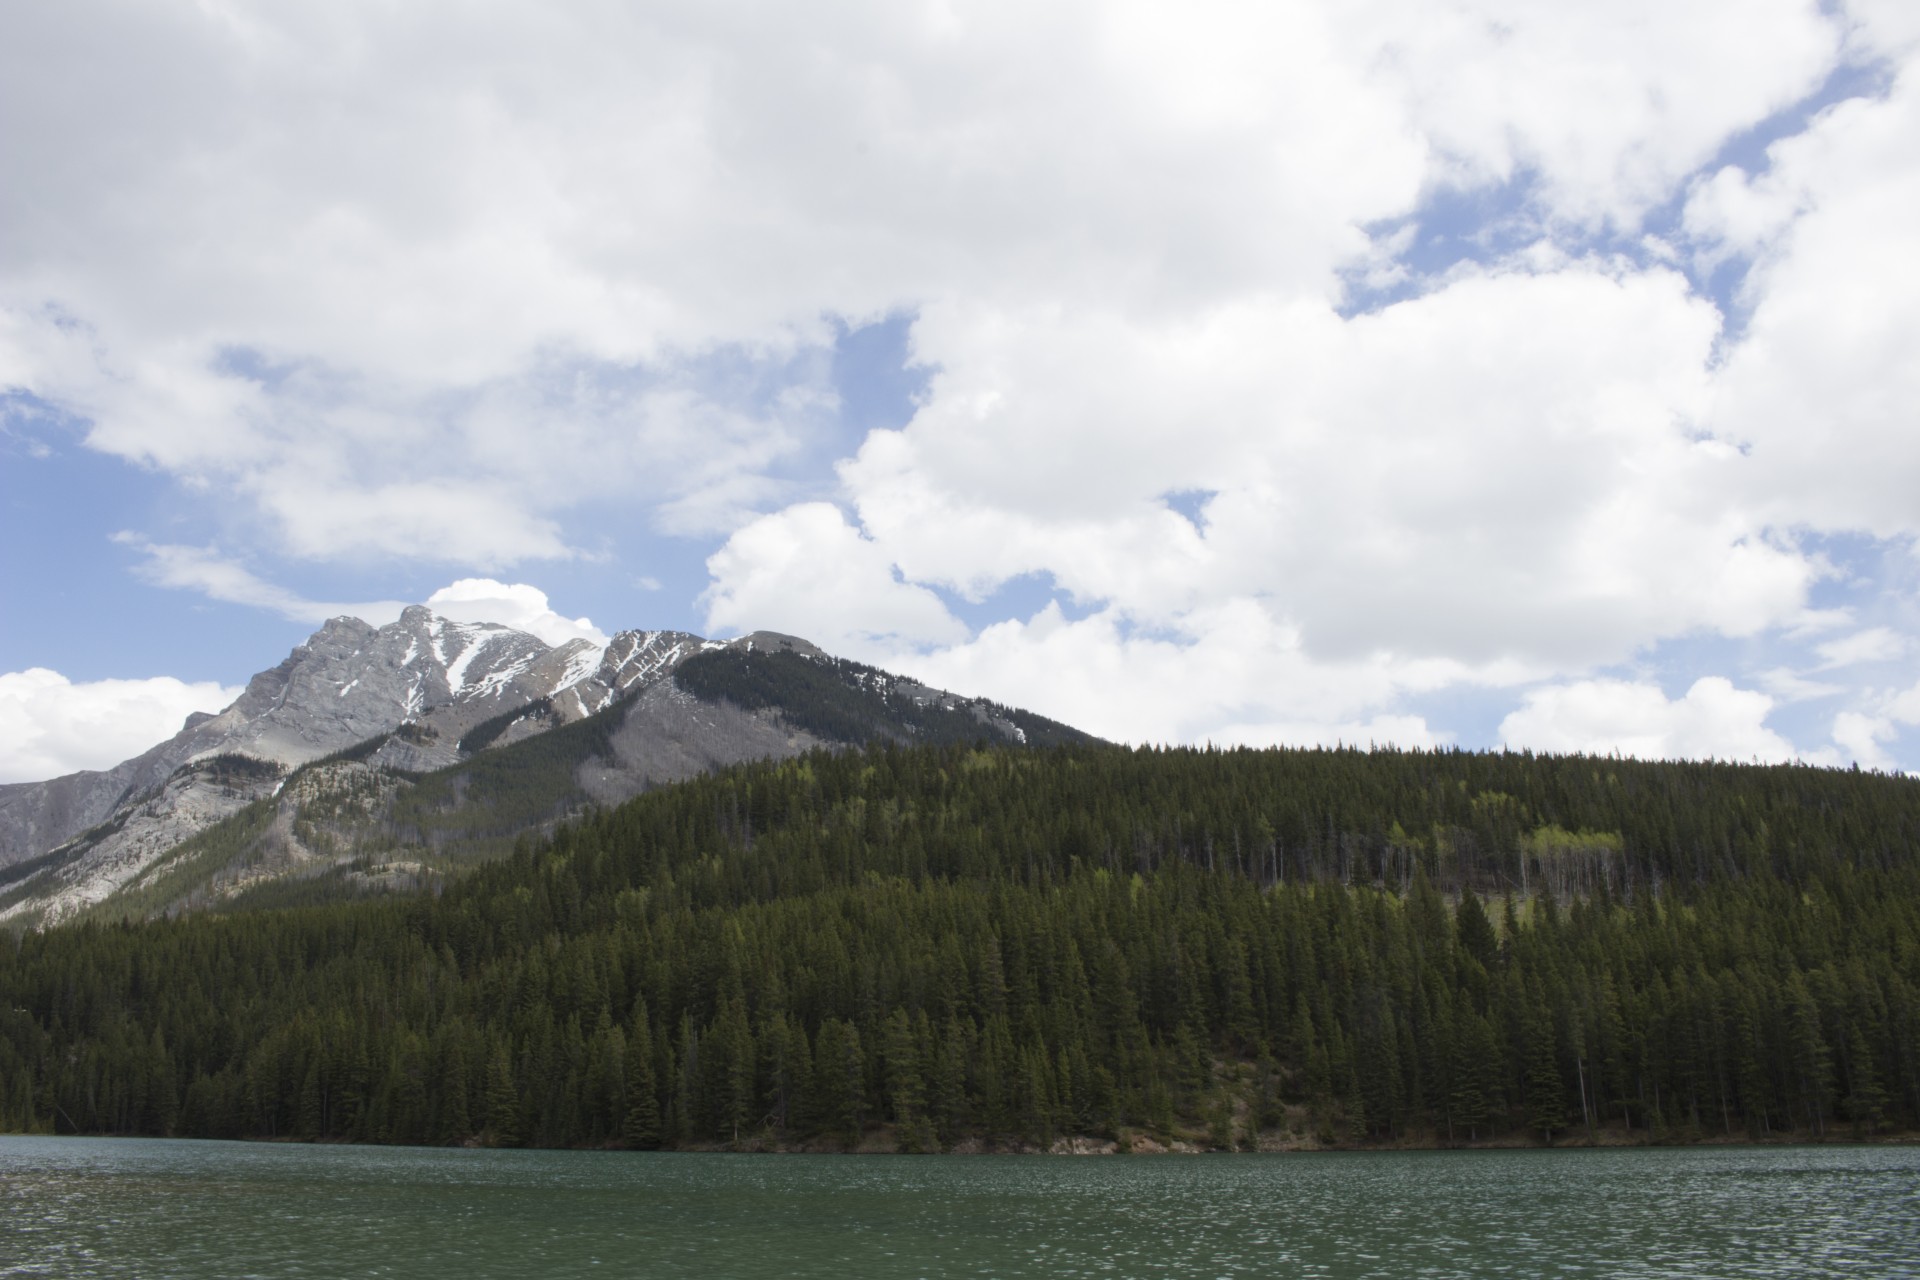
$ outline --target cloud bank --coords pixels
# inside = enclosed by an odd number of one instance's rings
[[[1870,584],[1843,544],[1891,558],[1920,541],[1919,373],[1920,245],[1907,226],[1920,202],[1920,29],[1901,4],[1767,0],[1200,5],[884,3],[743,16],[711,5],[497,5],[482,23],[450,4],[128,6],[98,0],[10,14],[0,47],[0,112],[36,125],[0,135],[0,196],[0,383],[84,420],[90,447],[233,498],[274,555],[335,565],[379,557],[516,577],[541,560],[582,564],[610,503],[710,550],[704,621],[718,631],[770,626],[1131,739],[1453,741],[1420,700],[1449,690],[1499,705],[1520,738],[1670,752],[1920,761],[1899,696],[1918,676],[1910,578]],[[923,389],[907,418],[846,440],[831,367],[837,326],[905,314]],[[301,618],[314,604],[159,537],[142,544],[151,578]],[[598,634],[514,586],[448,600],[564,634]],[[1648,655],[1706,638],[1686,671],[1653,678]],[[1051,582],[1054,600],[1007,604],[1013,583]],[[1809,616],[1840,611],[1846,633],[1806,631]]]
[[[0,783],[34,781],[84,769],[106,769],[179,732],[189,714],[196,712],[218,713],[241,694],[243,686],[226,687],[210,682],[189,684],[170,677],[115,679],[76,683],[49,669],[33,668],[20,672],[0,673]]]

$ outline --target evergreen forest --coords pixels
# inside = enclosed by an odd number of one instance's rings
[[[1047,1148],[1063,1137],[1205,1148],[1865,1138],[1920,1129],[1920,780],[1854,771],[1438,751],[1128,749],[1088,743],[1029,749],[956,742],[827,753],[727,770],[593,813],[427,894],[0,934],[0,1130],[445,1144],[918,1151]]]

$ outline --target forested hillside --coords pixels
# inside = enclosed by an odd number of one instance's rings
[[[427,897],[52,930],[0,944],[0,1127],[99,1132],[555,1145],[1024,1146],[1078,1134],[1216,1145],[1870,1135],[1920,1122],[1920,781],[1858,772],[1447,752],[1016,750],[953,745],[814,754],[683,783],[597,815]]]

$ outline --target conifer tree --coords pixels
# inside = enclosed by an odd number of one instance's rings
[[[510,1049],[504,1041],[497,1041],[489,1057],[486,1084],[486,1128],[489,1145],[507,1147],[519,1145],[522,1140],[519,1092],[515,1081]]]
[[[842,1019],[830,1018],[823,1023],[815,1047],[814,1085],[823,1126],[851,1147],[858,1146],[864,1130],[866,1109],[865,1059],[857,1027]]]
[[[626,1048],[625,1063],[626,1072],[625,1093],[627,1107],[622,1126],[622,1138],[630,1148],[644,1150],[656,1148],[661,1141],[661,1119],[658,1096],[658,1082],[654,1068],[654,1050],[648,1007],[643,997],[635,1001]]]
[[[1856,1026],[1850,1034],[1847,1073],[1850,1086],[1846,1101],[1848,1115],[1855,1137],[1876,1133],[1882,1125],[1888,1097],[1882,1085],[1867,1042],[1861,1031]]]
[[[934,1141],[926,1113],[926,1092],[918,1045],[912,1021],[904,1007],[895,1009],[886,1021],[884,1051],[888,1101],[902,1150],[915,1153],[930,1149]]]
[[[1529,1126],[1552,1144],[1555,1134],[1567,1126],[1565,1099],[1566,1087],[1558,1061],[1552,1023],[1544,1008],[1535,1010],[1527,1022],[1525,1094]]]

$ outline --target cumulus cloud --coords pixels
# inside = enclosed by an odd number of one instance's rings
[[[578,638],[603,646],[610,638],[586,617],[568,618],[551,609],[547,595],[536,587],[521,583],[507,584],[490,579],[470,578],[457,581],[432,593],[424,603],[436,613],[456,621],[497,623],[532,634],[556,648]]]
[[[1342,661],[1317,661],[1305,651],[1298,629],[1278,620],[1257,602],[1238,600],[1190,613],[1177,630],[1154,631],[1130,626],[1111,608],[1074,620],[1052,603],[1030,618],[994,623],[970,640],[920,653],[899,652],[891,664],[936,686],[980,694],[1041,712],[1111,740],[1131,743],[1212,741],[1242,745],[1262,741],[1428,745],[1447,737],[1414,716],[1369,713],[1402,695],[1427,691],[1460,681],[1511,680],[1513,672],[1468,668],[1456,662],[1405,660],[1386,653]]]
[[[1321,303],[1247,304],[1186,324],[1145,324],[1110,315],[1013,315],[934,307],[922,315],[914,341],[942,367],[908,428],[873,433],[843,474],[864,526],[912,581],[939,583],[975,597],[1020,574],[1047,571],[1069,592],[1157,624],[1234,599],[1261,600],[1299,627],[1316,654],[1397,653],[1480,662],[1503,658],[1564,668],[1622,660],[1650,637],[1704,626],[1744,636],[1798,615],[1820,567],[1730,498],[1743,458],[1697,434],[1719,317],[1672,272],[1615,275],[1579,263],[1558,271],[1473,273],[1434,293],[1349,321]],[[1198,526],[1161,500],[1172,489],[1210,493]]]
[[[1774,702],[1764,693],[1740,689],[1722,676],[1700,677],[1680,699],[1669,699],[1657,685],[1617,680],[1586,680],[1531,690],[1520,708],[1504,718],[1498,733],[1509,746],[1552,752],[1614,753],[1646,759],[1705,757],[1742,761],[1780,762],[1796,757],[1792,745],[1764,724]]]
[[[830,503],[796,505],[738,530],[708,562],[716,583],[707,598],[708,626],[722,631],[771,629],[801,635],[838,654],[883,661],[915,646],[957,640],[966,630],[929,589],[898,581],[887,557]]]
[[[1888,702],[1888,715],[1894,720],[1907,725],[1920,726],[1920,682],[1916,682],[1913,686],[1897,694]]]
[[[0,675],[0,782],[38,781],[77,771],[106,769],[179,732],[191,712],[219,712],[241,694],[243,687],[225,687],[213,682],[187,683],[171,677],[74,682],[55,671],[38,667]]]
[[[1613,5],[1539,5],[1513,0],[1438,6],[1411,1],[1339,6],[1359,36],[1380,39],[1378,77],[1404,96],[1410,118],[1428,134],[1450,178],[1464,184],[1529,175],[1541,185],[1541,216],[1629,226],[1718,150],[1728,136],[1817,88],[1839,53],[1842,31],[1806,0],[1683,4],[1641,0]]]
[[[1893,741],[1899,732],[1887,719],[1852,711],[1844,711],[1836,715],[1832,724],[1832,739],[1839,749],[1836,762],[1849,761],[1871,768],[1891,770],[1898,766],[1882,744]]]
[[[152,7],[88,0],[9,13],[0,47],[0,114],[37,123],[1,136],[0,216],[0,381],[87,421],[92,447],[239,498],[275,551],[316,560],[402,555],[498,575],[524,560],[580,555],[579,512],[617,500],[668,533],[710,540],[709,627],[779,627],[1133,739],[1442,739],[1404,700],[1449,685],[1535,689],[1517,725],[1587,727],[1672,750],[1784,749],[1750,692],[1703,682],[1677,703],[1594,677],[1673,636],[1783,637],[1823,622],[1809,595],[1835,568],[1812,547],[1825,531],[1920,532],[1911,333],[1920,328],[1913,19],[1881,0],[1632,0],[1544,6],[1512,0],[1053,5],[889,3],[739,16],[714,6],[497,5],[482,24],[448,3]],[[871,433],[826,488],[790,476],[836,435],[829,323],[909,313],[913,358],[930,376],[911,422]],[[1812,94],[1843,60],[1889,67],[1887,91],[1831,107],[1749,170],[1702,171],[1735,138]],[[145,546],[152,578],[299,617],[319,608],[208,552]],[[1048,575],[1074,607],[968,631],[940,592],[978,602],[1023,575]],[[491,577],[457,606],[511,611],[567,635],[592,628]],[[1731,327],[1700,282],[1725,263],[1749,268]],[[1365,288],[1402,290],[1394,305],[1364,309]],[[1460,205],[1495,208],[1478,226],[1454,226]]]
[[[1920,535],[1920,434],[1913,430],[1911,406],[1920,401],[1920,369],[1912,358],[1912,335],[1920,329],[1920,248],[1908,225],[1920,194],[1920,66],[1901,66],[1884,98],[1847,100],[1828,109],[1807,131],[1773,144],[1765,172],[1722,171],[1689,204],[1688,216],[1714,228],[1755,261],[1743,292],[1752,316],[1716,376],[1713,408],[1702,425],[1739,444],[1751,455],[1744,486],[1757,512],[1778,524],[1867,531],[1881,539]]]
[[[1835,764],[1857,763],[1863,766],[1890,771],[1902,770],[1903,762],[1891,748],[1897,748],[1905,730],[1920,726],[1920,682],[1905,689],[1873,693],[1860,700],[1861,705],[1837,712],[1832,719],[1830,729],[1831,745],[1812,754],[1819,762]]]
[[[1061,306],[1168,322],[1255,297],[1335,297],[1341,266],[1375,256],[1368,228],[1413,214],[1432,189],[1539,175],[1540,223],[1631,220],[1737,130],[1808,90],[1835,58],[1838,25],[1797,0],[1538,7],[1494,0],[1443,10],[1414,3],[1153,6],[866,4],[824,14],[761,12],[750,25],[710,6],[498,5],[480,25],[456,5],[341,2],[318,12],[238,6],[128,7],[98,0],[10,14],[0,69],[0,111],[37,124],[0,138],[0,166],[36,180],[0,187],[0,377],[91,421],[93,446],[242,494],[289,550],[314,557],[379,551],[494,565],[571,553],[565,514],[586,497],[624,494],[659,508],[668,527],[725,533],[783,497],[772,471],[808,434],[808,415],[739,383],[742,362],[799,388],[828,334],[821,315],[870,316],[953,298],[1020,313]],[[1706,37],[1737,22],[1740,41]]]

